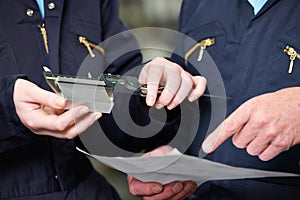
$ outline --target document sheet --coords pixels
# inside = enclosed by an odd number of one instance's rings
[[[109,157],[93,155],[87,153],[82,150],[78,149],[80,151],[96,159],[102,163],[115,169],[130,175],[144,182],[151,181],[155,181],[164,184],[177,180],[193,180],[199,185],[207,181],[213,180],[237,179],[271,177],[280,177],[299,176],[299,174],[295,174],[282,172],[267,171],[254,169],[235,167],[230,166],[207,160],[202,158],[194,157],[182,154],[175,148],[171,153],[165,156],[137,157]]]

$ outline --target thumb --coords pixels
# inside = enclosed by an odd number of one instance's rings
[[[15,84],[15,91],[14,93],[18,96],[23,96],[22,99],[27,102],[36,103],[47,106],[54,109],[62,109],[64,108],[66,104],[66,100],[62,97],[52,92],[50,92],[39,87],[33,83],[30,82],[26,80],[20,79],[18,79]]]

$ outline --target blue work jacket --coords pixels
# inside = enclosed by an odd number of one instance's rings
[[[230,98],[223,104],[217,102],[222,100],[214,100],[214,104],[209,101],[199,101],[201,117],[197,136],[187,152],[198,157],[202,142],[207,133],[213,131],[220,122],[246,101],[256,96],[289,87],[300,86],[300,59],[295,59],[292,73],[288,73],[290,62],[290,56],[283,50],[288,46],[292,47],[300,54],[300,5],[298,0],[269,0],[257,15],[253,15],[253,9],[247,0],[184,0],[180,16],[179,31],[189,37],[178,37],[178,45],[173,58],[192,74],[201,74],[207,77],[208,90],[215,95],[225,95]],[[201,186],[191,199],[202,199],[227,199],[300,199],[300,177],[295,178],[270,178],[235,180],[213,181]],[[300,146],[296,145],[268,162],[261,161],[257,156],[250,156],[245,149],[239,149],[234,146],[230,137],[213,153],[206,156],[207,159],[239,167],[245,167],[266,170],[281,171],[300,174]],[[196,61],[199,55],[200,47],[184,60],[184,56],[197,43],[208,38],[214,38],[214,44],[205,47],[202,60]],[[224,107],[219,107],[220,115],[211,113],[211,106],[223,105],[227,107],[224,116],[221,111]],[[215,65],[220,74],[210,74],[209,72]],[[214,93],[222,90],[215,89],[224,85],[225,93]],[[208,62],[208,53],[215,63]],[[195,42],[186,42],[190,36]]]
[[[44,194],[70,190],[76,186],[90,174],[93,170],[88,158],[76,151],[75,146],[80,144],[77,139],[67,140],[44,136],[39,136],[33,133],[22,124],[16,113],[13,101],[13,93],[14,83],[17,78],[25,78],[45,89],[49,89],[42,75],[43,66],[47,66],[54,72],[69,75],[77,75],[79,67],[85,58],[90,54],[85,45],[79,42],[78,37],[83,36],[90,42],[97,45],[108,38],[127,29],[118,17],[118,0],[95,0],[87,1],[75,0],[67,1],[61,0],[45,1],[45,19],[42,18],[35,0],[14,1],[6,0],[0,0],[1,11],[0,16],[0,149],[0,199],[12,199],[18,197]],[[115,46],[108,43],[103,47],[106,52],[105,56],[95,50],[96,57],[93,61],[100,66],[95,73],[99,73],[104,71],[117,74],[122,74],[142,61],[139,51],[134,51],[121,55],[114,60],[109,60],[115,52]],[[130,43],[138,49],[138,45],[133,36],[129,33],[119,37],[119,45],[123,47]],[[40,27],[44,23],[47,33],[48,51],[42,34]],[[107,190],[101,195],[103,199],[112,199],[111,191]],[[104,180],[102,185],[108,185]],[[106,68],[108,62],[110,66]]]

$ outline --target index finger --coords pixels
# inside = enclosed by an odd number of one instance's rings
[[[148,106],[153,106],[155,103],[157,97],[158,89],[163,73],[162,68],[158,68],[151,63],[149,63],[145,65],[140,74],[139,78],[139,82],[143,84],[147,84],[147,89],[146,102]]]
[[[235,134],[249,121],[251,114],[251,108],[247,105],[249,104],[244,104],[235,111],[226,119],[210,134],[208,136],[204,141],[202,145],[202,149],[205,153],[209,153],[213,152],[217,148],[226,140],[231,136]]]

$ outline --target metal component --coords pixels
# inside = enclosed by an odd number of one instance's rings
[[[110,113],[114,104],[113,101],[114,100],[113,93],[123,93],[135,95],[139,95],[143,97],[147,96],[147,84],[139,84],[137,77],[129,76],[124,76],[108,74],[101,74],[99,79],[94,79],[86,77],[78,77],[62,75],[58,74],[54,74],[46,67],[44,72],[44,76],[47,82],[53,91],[67,99],[67,104],[71,106],[77,103],[82,103],[87,105],[91,111],[98,111],[104,113]],[[205,94],[201,96],[212,98],[222,99],[226,100],[231,98],[229,97],[217,96],[217,95]],[[158,95],[161,94],[164,89],[164,86],[159,86],[158,91]]]
[[[185,55],[185,63],[187,66],[188,62],[188,58],[193,54],[196,49],[200,47],[200,50],[199,55],[197,59],[197,61],[201,61],[204,53],[204,49],[205,51],[206,47],[211,46],[215,44],[215,39],[213,38],[208,38],[206,39],[205,39],[199,42],[192,47]]]
[[[27,9],[26,14],[28,15],[26,16],[32,17],[34,13],[35,12],[31,9]]]
[[[47,31],[45,27],[45,26],[44,22],[42,25],[38,25],[39,28],[42,35],[43,40],[46,53],[49,54],[48,39],[47,35]]]
[[[284,50],[285,53],[289,56],[290,56],[290,62],[288,70],[288,73],[291,74],[293,70],[294,64],[294,62],[296,58],[300,59],[300,54],[298,54],[296,50],[293,47],[287,46],[286,47]]]
[[[51,10],[53,10],[55,7],[55,3],[51,2],[48,4],[48,9]]]
[[[104,57],[105,55],[105,50],[101,47],[95,44],[94,44],[86,39],[85,37],[81,36],[79,36],[78,39],[80,43],[85,45],[91,57],[94,58],[95,56],[95,55],[92,50],[92,48],[97,49]]]

